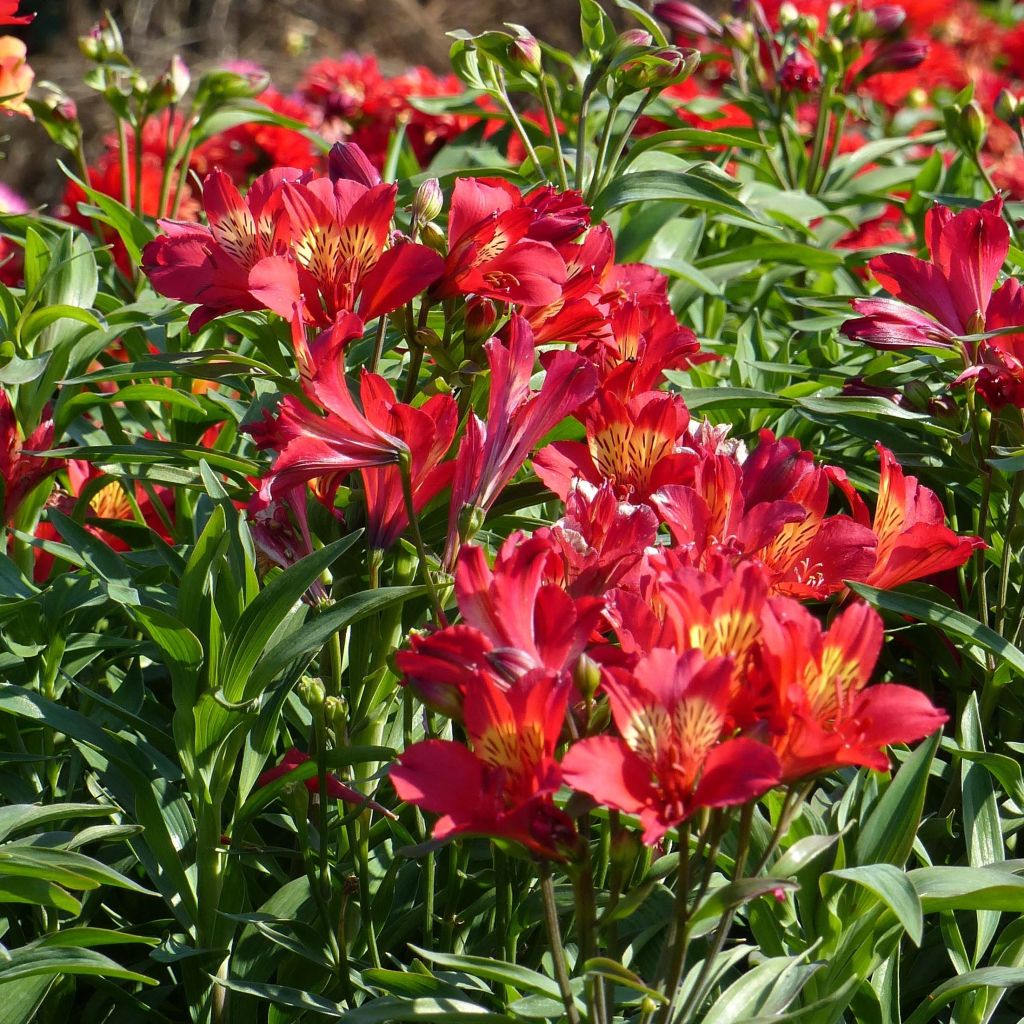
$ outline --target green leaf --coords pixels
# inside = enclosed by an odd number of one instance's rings
[[[268,651],[258,664],[250,677],[241,681],[241,688],[224,695],[234,703],[243,703],[260,694],[288,665],[321,649],[333,634],[360,620],[396,604],[424,594],[426,588],[415,586],[382,588],[352,595],[327,608],[283,639],[281,643]]]
[[[480,956],[446,954],[429,951],[410,944],[410,948],[414,953],[439,966],[463,972],[484,980],[511,986],[521,991],[526,991],[556,999],[560,999],[560,991],[556,981],[542,974],[522,966]]]
[[[702,1024],[735,1024],[757,1014],[780,1012],[794,1000],[817,971],[821,969],[822,964],[803,964],[800,957],[777,957],[766,960],[743,974],[718,998],[702,1020]]]
[[[923,934],[923,912],[921,902],[914,887],[909,880],[905,872],[890,864],[882,863],[831,871],[822,876],[822,887],[827,879],[837,879],[850,882],[866,889],[880,899],[893,913],[900,922],[915,945],[920,946]]]
[[[789,847],[770,868],[773,875],[780,878],[787,878],[797,874],[813,861],[834,846],[840,837],[836,834],[825,836],[811,835],[798,840]]]
[[[992,867],[939,866],[915,869],[907,873],[920,898],[925,914],[944,910],[992,910],[1016,913],[1024,913],[1024,878],[1005,870]]]
[[[594,212],[595,218],[604,218],[610,211],[635,203],[648,203],[661,201],[678,202],[689,208],[711,210],[734,215],[753,224],[762,223],[754,213],[720,184],[691,169],[678,171],[658,170],[639,171],[622,175],[609,184],[596,199]]]
[[[7,903],[21,903],[39,906],[55,907],[77,917],[81,912],[82,906],[79,900],[72,896],[65,889],[53,882],[38,877],[4,876],[0,871],[0,905]]]
[[[47,805],[17,804],[0,807],[0,840],[4,840],[11,834],[20,830],[38,825],[78,818],[108,817],[120,813],[120,809],[114,806],[95,803],[59,803]]]
[[[278,985],[247,982],[238,979],[211,977],[216,984],[229,990],[295,1009],[319,1013],[343,1021],[347,1024],[384,1024],[391,1021],[463,1022],[467,1024],[512,1024],[513,1018],[498,1014],[466,1000],[421,998],[409,999],[389,996],[367,1002],[356,1008],[352,1009],[302,990]]]
[[[943,1008],[962,994],[984,987],[1003,989],[1024,985],[1024,968],[1000,967],[987,967],[962,974],[939,985],[905,1021],[904,1024],[925,1024],[936,1016]]]
[[[903,764],[863,823],[855,845],[855,861],[857,865],[888,863],[901,867],[910,855],[922,813],[931,764],[941,736],[937,733],[918,746]]]
[[[797,883],[786,879],[761,877],[744,879],[721,886],[710,892],[690,918],[692,927],[703,923],[709,925],[719,920],[726,912],[752,900],[780,890],[788,892],[798,889]],[[696,928],[695,935],[704,934],[709,928]]]
[[[964,613],[909,594],[881,590],[864,584],[847,581],[849,588],[879,609],[899,615],[908,616],[933,624],[947,634],[978,645],[1004,661],[1020,675],[1024,676],[1024,652],[994,631]]]
[[[38,946],[25,946],[7,952],[5,957],[0,958],[0,984],[29,976],[66,974],[88,975],[125,980],[148,985],[159,984],[156,979],[123,968],[114,961],[102,954],[85,948],[50,948]]]
[[[228,636],[223,656],[220,662],[215,688],[221,690],[229,701],[236,701],[238,694],[242,693],[266,645],[282,622],[309,587],[342,553],[352,546],[359,534],[353,533],[302,559],[282,572],[263,588],[246,608]]]
[[[962,759],[960,767],[963,819],[970,867],[981,867],[1004,860],[1004,845],[1001,821],[992,776],[983,764]],[[959,740],[962,747],[984,752],[985,745],[976,693],[971,693],[960,720]],[[978,963],[995,935],[999,918],[998,912],[978,912],[978,926],[972,967]]]

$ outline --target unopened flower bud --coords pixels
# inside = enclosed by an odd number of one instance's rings
[[[981,107],[977,100],[971,100],[963,109],[960,116],[961,134],[966,150],[976,153],[981,147],[987,134],[985,117]]]
[[[114,59],[124,60],[123,51],[123,39],[116,23],[110,17],[105,17],[95,24],[85,36],[80,37],[78,41],[80,52],[88,59],[98,62],[102,62]]]
[[[413,218],[416,223],[423,224],[431,221],[439,215],[443,206],[443,195],[438,178],[427,178],[418,188],[415,194],[412,205]]]
[[[781,28],[786,29],[795,25],[800,17],[800,13],[796,6],[788,1],[781,4],[778,11],[778,22]]]
[[[507,49],[508,61],[515,70],[534,74],[540,73],[542,66],[542,52],[538,40],[531,34],[524,31],[516,35],[509,43]]]
[[[646,31],[642,29],[633,29],[622,32],[619,36],[616,50],[619,51],[632,47],[639,47],[643,48],[650,47],[653,42],[653,37]]]
[[[653,12],[671,31],[699,37],[719,38],[722,34],[722,25],[695,5],[679,0],[665,0],[654,5]]]
[[[1021,120],[1020,101],[1008,89],[1002,89],[997,96],[993,109],[996,116],[1007,124],[1014,125]]]
[[[364,185],[369,188],[381,184],[382,180],[379,172],[363,151],[361,147],[354,143],[337,142],[332,147],[328,155],[328,174],[332,182],[340,180],[350,180]]]
[[[325,722],[332,731],[339,742],[343,739],[346,733],[348,721],[347,710],[345,702],[342,698],[335,696],[328,696],[324,701],[323,707]]]
[[[593,699],[601,682],[601,671],[599,666],[585,654],[580,656],[574,668],[573,675],[574,684],[582,696],[588,701]]]
[[[615,831],[611,839],[609,854],[611,861],[619,871],[622,877],[627,877],[632,873],[637,862],[643,853],[643,843],[635,832],[625,828],[621,828]]]
[[[188,66],[180,56],[176,54],[172,58],[168,70],[167,75],[173,87],[174,102],[179,102],[187,93],[191,83],[191,75]]]
[[[468,301],[465,308],[464,335],[467,344],[476,345],[490,337],[493,332],[497,319],[497,310],[494,302],[489,299],[476,296]]]
[[[868,34],[873,37],[884,38],[894,35],[902,26],[906,18],[906,12],[903,7],[893,4],[884,4],[864,13],[870,17],[871,23],[868,30]]]
[[[298,683],[297,692],[302,702],[310,711],[316,711],[323,707],[326,696],[324,686],[320,680],[306,677]]]
[[[429,221],[420,227],[420,242],[444,256],[447,251],[447,244],[444,232],[435,222]]]
[[[799,47],[786,57],[779,71],[778,79],[780,88],[786,92],[813,92],[820,88],[823,81],[818,63],[803,47]]]
[[[920,65],[924,60],[928,51],[928,44],[922,41],[909,39],[888,43],[882,46],[871,60],[859,73],[858,78],[864,80],[881,73],[910,70]]]

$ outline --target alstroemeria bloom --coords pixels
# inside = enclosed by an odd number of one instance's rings
[[[569,686],[540,671],[520,680],[505,692],[486,677],[465,695],[464,722],[470,747],[454,741],[428,740],[409,746],[389,772],[399,798],[440,816],[432,832],[437,840],[463,835],[480,835],[515,840],[541,856],[561,859],[564,847],[573,844],[575,833],[571,820],[554,806],[550,798],[561,784],[561,774],[554,753],[565,718]]]
[[[440,256],[426,246],[405,242],[388,245],[395,208],[396,184],[378,184],[368,188],[356,180],[319,177],[302,183],[289,181],[281,184],[276,229],[288,242],[288,257],[261,266],[254,292],[272,310],[289,317],[296,300],[303,298],[304,319],[320,327],[327,327],[341,311],[356,311],[365,322],[399,307],[437,280],[444,268]]]
[[[12,405],[6,391],[0,387],[0,478],[3,484],[3,496],[2,513],[4,524],[11,524],[27,496],[48,477],[62,468],[65,463],[61,459],[36,456],[33,452],[50,450],[53,446],[54,434],[54,424],[52,419],[44,419],[28,438],[22,439]]]
[[[327,795],[333,799],[340,800],[358,805],[365,805],[393,819],[394,814],[378,803],[341,782],[334,773],[326,774],[324,781]],[[286,752],[278,765],[261,773],[257,781],[257,787],[263,787],[288,774],[301,765],[311,760],[309,755],[293,746]],[[312,794],[318,794],[320,790],[320,779],[316,775],[304,781],[305,788]]]
[[[699,447],[692,485],[667,485],[651,497],[673,536],[675,554],[685,563],[704,568],[711,557],[756,558],[770,575],[773,591],[806,598],[823,598],[843,588],[845,579],[861,579],[875,563],[876,538],[871,530],[845,515],[826,516],[831,480],[839,471],[815,464],[811,453],[803,450],[795,438],[775,438],[771,431],[763,430],[758,447],[741,463],[733,452],[708,452]]]
[[[303,387],[309,402],[288,394],[281,402],[275,418],[250,426],[249,430],[261,448],[273,448],[278,453],[260,488],[260,494],[268,501],[289,496],[314,479],[327,477],[334,481],[355,470],[393,465],[410,456],[405,442],[373,423],[358,409],[349,390],[340,349],[350,338],[362,335],[363,325],[357,317],[346,314],[339,317],[330,336],[330,349],[317,351],[315,376]],[[304,513],[304,499],[292,503],[297,516]]]
[[[779,760],[770,748],[750,738],[722,739],[726,725],[732,667],[728,657],[708,661],[696,650],[681,653],[655,648],[630,672],[610,671],[602,683],[619,736],[590,737],[573,745],[562,760],[562,773],[567,784],[612,808],[640,817],[644,843],[653,844],[700,808],[736,805],[760,796],[780,780]]]
[[[398,401],[389,383],[383,377],[363,370],[360,382],[360,398],[367,421],[405,443],[409,451],[409,467],[413,509],[417,514],[450,483],[455,467],[454,461],[442,462],[452,443],[458,424],[458,405],[449,395],[434,395],[417,407]],[[363,468],[361,472],[366,500],[368,541],[371,547],[380,551],[388,550],[409,526],[408,512],[404,498],[400,468],[394,465]]]
[[[647,392],[636,395],[624,402],[611,392],[601,390],[583,417],[587,436],[587,442],[556,442],[542,450],[534,459],[534,470],[548,488],[565,500],[575,477],[600,485],[603,480],[611,480],[621,498],[634,502],[645,501],[662,485],[691,479],[696,456],[688,446],[689,413],[681,397],[659,392]]]
[[[541,668],[554,672],[570,669],[583,651],[601,615],[603,600],[593,597],[572,598],[561,586],[546,581],[551,575],[550,562],[559,558],[548,538],[514,533],[504,542],[492,569],[488,567],[483,548],[471,544],[462,547],[455,573],[455,592],[464,622],[482,632],[496,648],[505,650],[526,669]]]
[[[1010,240],[1008,228],[1002,216],[1002,201],[998,196],[977,208],[955,214],[947,207],[935,206],[926,214],[925,233],[930,256],[928,261],[902,253],[891,253],[871,259],[869,265],[876,278],[894,298],[854,299],[853,307],[862,317],[845,322],[841,333],[883,350],[920,346],[951,346],[956,338],[987,331],[987,315],[995,282],[1007,255]]]
[[[876,560],[872,569],[862,581],[879,588],[890,589],[907,582],[960,566],[985,542],[981,538],[970,535],[959,536],[946,525],[944,508],[934,492],[921,484],[916,477],[906,476],[891,451],[876,443],[881,460],[878,500],[873,519],[861,497],[843,480],[837,480],[851,504],[855,521],[872,529],[877,538]]]
[[[949,716],[933,706],[924,694],[907,686],[888,684],[867,685],[881,649],[883,630],[880,615],[864,603],[853,604],[837,617],[827,632],[803,606],[787,598],[774,598],[763,618],[763,659],[777,703],[768,722],[773,731],[773,746],[781,762],[785,782],[843,765],[859,765],[884,772],[890,765],[884,747],[894,743],[910,743],[931,734],[941,727]]]
[[[612,587],[627,587],[634,583],[646,548],[655,543],[659,522],[653,510],[645,504],[632,504],[618,499],[610,480],[597,487],[578,479],[567,497],[565,515],[552,526],[538,529],[534,535],[545,538],[560,554],[563,567],[562,581],[571,596],[602,596]]]
[[[438,297],[474,294],[509,303],[544,306],[554,302],[560,297],[567,275],[564,261],[552,244],[530,236],[536,222],[545,218],[524,202],[519,190],[501,179],[457,178],[453,189],[448,226],[449,251],[442,278],[435,288]]]
[[[25,25],[31,23],[35,17],[35,13],[20,15],[16,14],[22,0],[0,0],[0,25]]]
[[[268,281],[285,254],[289,241],[276,228],[280,186],[284,181],[298,180],[304,172],[296,168],[278,167],[255,179],[244,199],[226,173],[215,169],[203,182],[203,201],[210,227],[190,223],[160,220],[164,234],[156,236],[143,250],[143,268],[156,292],[185,303],[199,303],[189,318],[189,329],[194,332],[220,314],[232,311],[266,309],[270,298]],[[294,300],[286,289],[278,304],[288,303],[286,315],[290,315]],[[256,286],[261,290],[259,299],[253,292]]]
[[[986,338],[979,342],[975,354],[975,363],[960,374],[955,383],[962,383],[970,378],[976,380],[976,388],[991,408],[998,409],[1008,404],[1024,409],[1024,330],[1016,330]],[[1011,328],[1024,328],[1024,287],[1017,278],[1009,278],[993,295],[986,318],[986,331],[996,331]]]
[[[17,113],[32,119],[33,114],[26,101],[28,92],[34,80],[34,71],[27,62],[27,50],[25,42],[13,36],[0,36],[0,105],[0,110],[9,114]]]
[[[491,373],[486,424],[471,413],[459,449],[453,483],[446,563],[453,564],[459,534],[468,532],[464,517],[485,513],[521,467],[540,439],[594,394],[597,373],[585,359],[574,353],[559,350],[546,363],[544,380],[538,392],[529,388],[536,357],[533,334],[524,318],[513,315],[503,332],[505,339],[493,338],[484,345]]]

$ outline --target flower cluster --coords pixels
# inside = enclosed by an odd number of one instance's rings
[[[994,410],[1009,405],[1024,409],[1024,290],[1017,279],[1009,278],[993,290],[1010,249],[1010,231],[1003,214],[1003,202],[999,197],[959,213],[943,206],[934,206],[926,215],[925,236],[930,258],[926,260],[903,253],[891,253],[871,259],[869,266],[876,279],[894,298],[872,297],[852,301],[858,317],[843,324],[843,334],[879,349],[947,348],[958,350],[966,366],[955,383],[974,382],[978,392]],[[963,340],[984,334],[980,340]]]

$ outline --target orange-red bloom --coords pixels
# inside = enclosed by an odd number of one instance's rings
[[[890,767],[884,748],[889,744],[913,742],[938,730],[948,718],[921,693],[907,686],[889,684],[867,685],[881,649],[883,629],[879,615],[867,605],[858,602],[845,610],[826,632],[806,609],[788,598],[773,599],[763,621],[763,657],[776,703],[769,719],[773,746],[781,762],[784,782],[843,765],[861,765],[880,771]]]
[[[554,752],[564,722],[569,686],[542,672],[534,672],[504,691],[485,675],[466,695],[463,714],[470,747],[452,741],[428,740],[407,748],[389,774],[399,798],[440,816],[432,833],[439,840],[461,835],[481,835],[515,840],[541,856],[561,859],[577,838],[571,819],[552,805],[551,796],[560,786],[561,776]]]
[[[985,542],[979,537],[958,535],[946,525],[944,509],[936,494],[912,476],[906,476],[891,451],[880,444],[875,444],[882,460],[877,504],[873,520],[859,495],[844,480],[838,480],[851,503],[855,520],[865,526],[870,526],[878,539],[874,566],[866,577],[856,577],[875,587],[890,589],[907,582],[960,566]]]
[[[695,649],[681,654],[665,649],[653,649],[629,672],[611,670],[602,681],[619,735],[591,737],[576,743],[563,758],[562,770],[566,783],[608,806],[640,817],[645,842],[651,844],[702,807],[719,807],[743,803],[761,795],[781,779],[778,759],[770,748],[750,738],[722,738],[727,726],[732,666],[728,657],[708,661]]]

